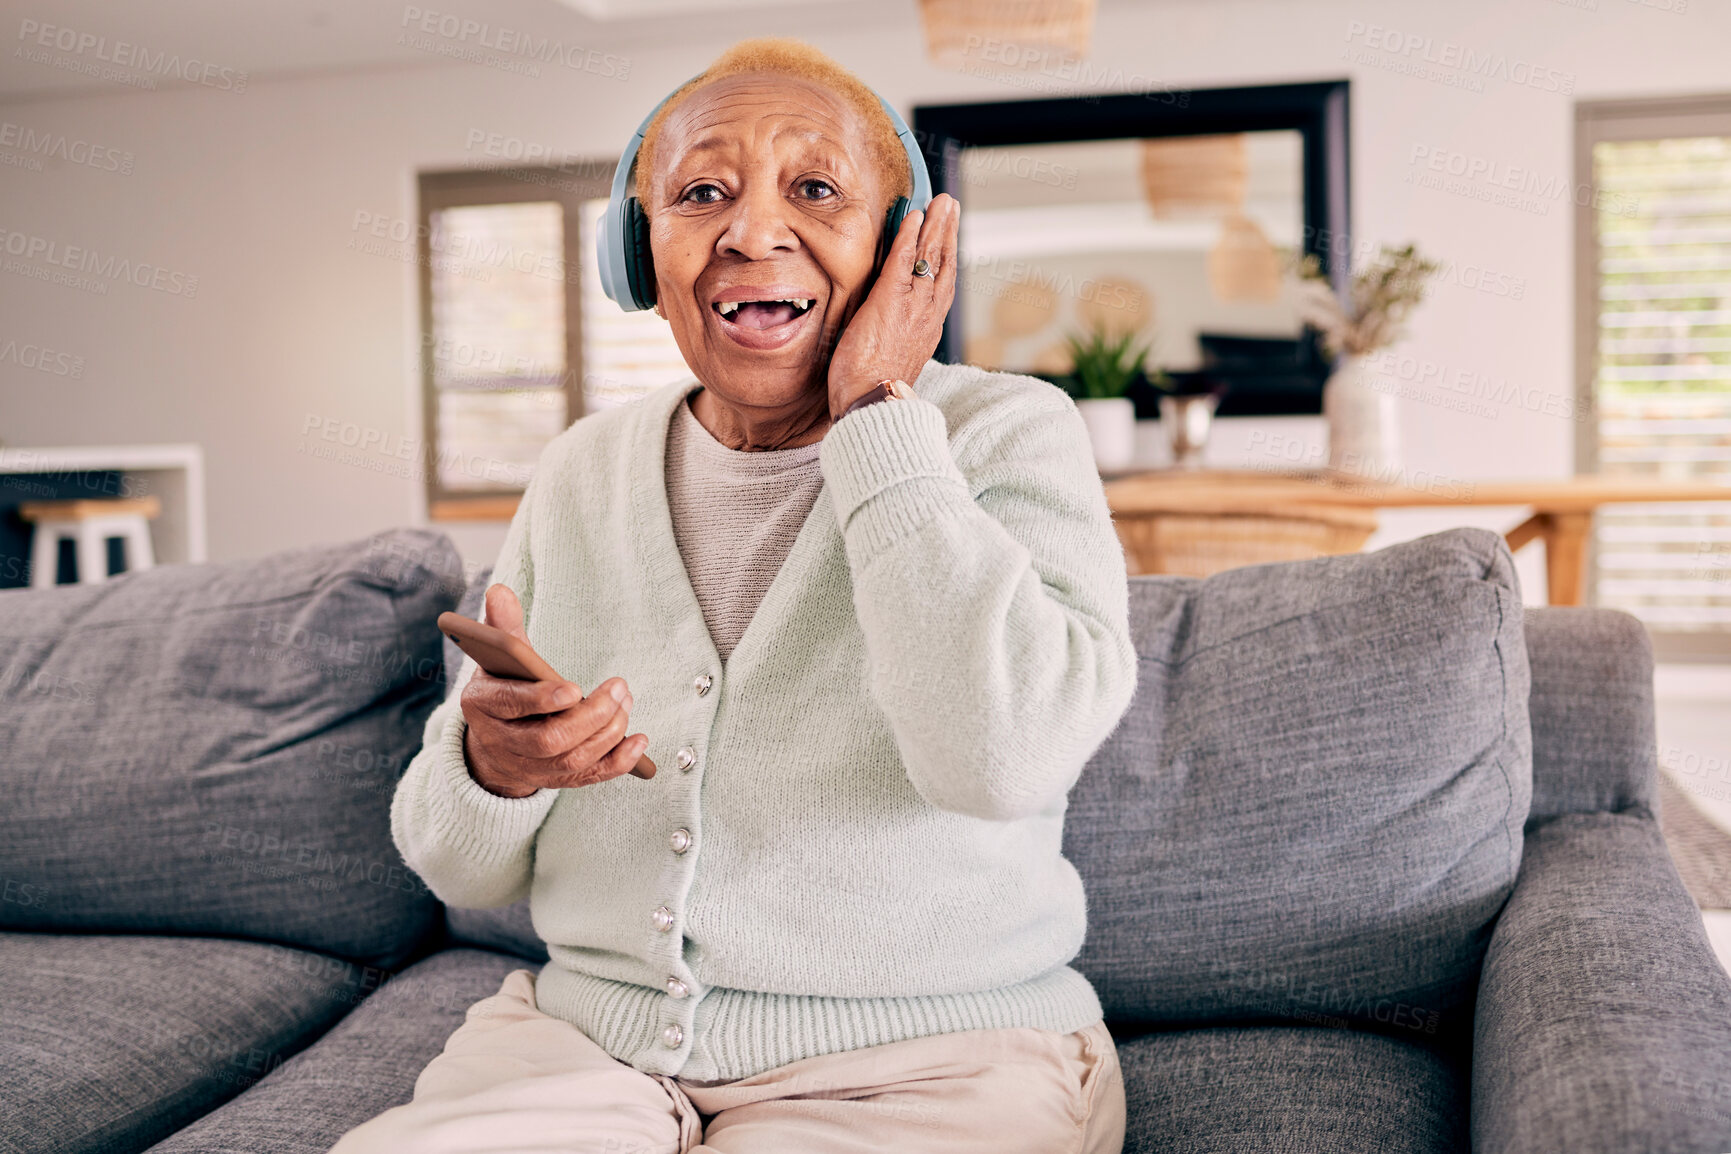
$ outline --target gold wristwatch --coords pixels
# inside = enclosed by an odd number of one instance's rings
[[[873,388],[850,404],[843,412],[844,417],[858,409],[871,404],[892,399],[909,399],[914,395],[906,382],[896,379],[889,379],[879,382]]]

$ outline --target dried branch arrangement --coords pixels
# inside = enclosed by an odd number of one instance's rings
[[[1428,281],[1441,266],[1418,254],[1412,243],[1400,248],[1383,245],[1374,264],[1352,276],[1351,303],[1342,302],[1335,292],[1317,255],[1305,255],[1299,267],[1298,309],[1301,319],[1319,332],[1330,356],[1343,354],[1361,355],[1388,347],[1401,338],[1405,322],[1414,307],[1423,300]]]

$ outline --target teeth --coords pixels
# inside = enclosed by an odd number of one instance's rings
[[[772,303],[788,303],[802,313],[809,310],[814,302],[814,298],[781,298],[780,300]],[[724,317],[732,315],[737,312],[741,304],[747,302],[734,301],[732,302],[719,302],[717,306],[718,312]]]

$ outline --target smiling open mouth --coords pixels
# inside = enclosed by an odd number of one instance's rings
[[[813,305],[813,298],[786,298],[771,300],[717,302],[713,307],[724,320],[748,329],[765,330],[785,324],[804,315]]]

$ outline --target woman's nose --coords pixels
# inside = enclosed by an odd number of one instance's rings
[[[734,202],[727,228],[718,240],[717,252],[735,254],[749,260],[763,260],[777,252],[793,251],[800,244],[788,218],[793,209],[774,187],[759,186],[756,190],[747,190]]]

